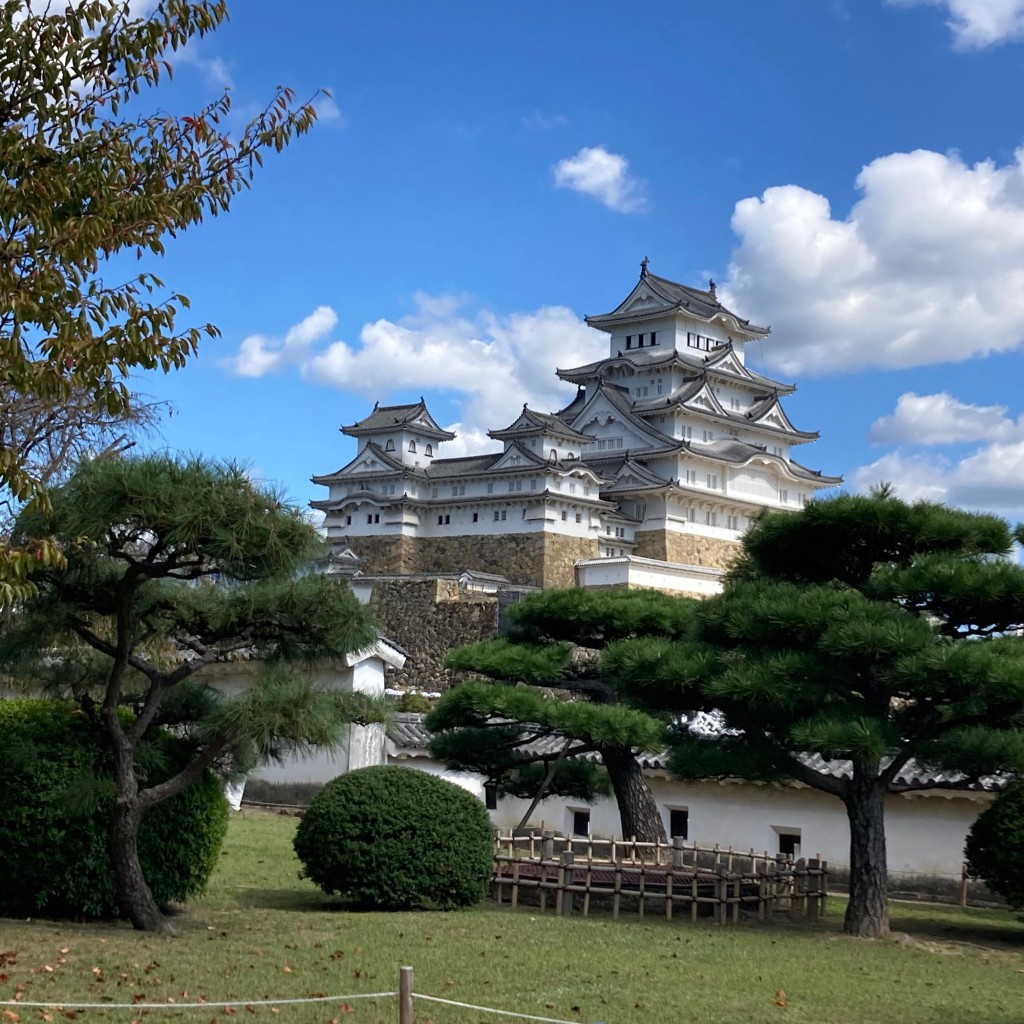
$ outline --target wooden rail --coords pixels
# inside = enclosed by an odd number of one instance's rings
[[[497,836],[493,881],[498,904],[506,902],[515,910],[524,892],[537,890],[540,910],[545,911],[550,898],[556,913],[567,917],[578,908],[587,916],[595,896],[610,901],[613,918],[618,918],[624,906],[635,906],[642,918],[650,904],[659,904],[668,920],[681,912],[695,922],[703,906],[717,924],[737,923],[742,908],[764,920],[768,913],[786,912],[814,919],[825,914],[827,895],[827,863],[819,858],[794,860],[792,856],[703,847],[676,839],[670,844],[587,838],[556,838],[552,832],[519,836]]]

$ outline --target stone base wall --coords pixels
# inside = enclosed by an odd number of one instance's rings
[[[594,558],[599,556],[599,542],[595,539],[564,536],[549,534],[544,536],[545,542],[542,581],[538,584],[546,588],[565,588],[575,586],[575,561]]]
[[[636,541],[635,556],[683,564],[728,569],[741,550],[740,543],[688,533],[682,534],[661,530],[650,531],[638,531],[635,536]]]
[[[416,572],[416,542],[413,538],[402,536],[389,536],[385,537],[356,537],[345,540],[354,552],[366,561],[365,572],[369,574],[408,574]]]
[[[451,648],[495,636],[497,632],[498,602],[496,595],[469,593],[461,590],[455,580],[380,580],[374,583],[370,606],[387,637],[402,646],[409,653],[405,667],[399,671],[388,670],[384,685],[395,688],[415,688],[430,692],[447,690],[448,677],[443,665],[444,656]]]
[[[597,539],[569,537],[538,532],[527,534],[425,538],[393,537],[347,539],[352,550],[367,561],[364,571],[370,575],[456,573],[467,569],[502,575],[514,584],[544,587],[570,587],[575,584],[573,564],[579,559],[598,557]]]

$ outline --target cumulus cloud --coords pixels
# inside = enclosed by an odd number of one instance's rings
[[[947,23],[952,31],[955,48],[966,50],[977,50],[999,43],[1024,38],[1024,0],[888,0],[892,6],[908,7],[927,6],[943,8],[949,19]]]
[[[445,444],[446,458],[478,450],[486,443],[485,430],[508,425],[519,412],[524,401],[539,411],[553,411],[570,401],[573,389],[556,379],[553,363],[567,367],[588,363],[607,354],[607,337],[587,327],[572,311],[564,307],[544,307],[533,312],[500,316],[488,310],[468,311],[466,297],[417,295],[415,314],[395,321],[384,319],[363,325],[357,343],[328,339],[338,320],[330,307],[320,307],[279,339],[260,334],[245,338],[228,366],[237,376],[260,377],[293,366],[307,380],[383,401],[396,392],[443,390],[459,395],[460,421],[455,427],[462,441]]]
[[[261,377],[277,371],[290,364],[301,364],[308,358],[311,346],[332,331],[338,319],[334,310],[326,306],[321,306],[289,330],[281,340],[259,334],[250,335],[241,342],[237,355],[226,363],[236,375],[244,377]]]
[[[609,152],[604,146],[582,147],[574,156],[563,159],[552,168],[556,187],[568,188],[594,198],[613,211],[623,213],[639,212],[647,207],[642,182],[629,173],[629,162],[623,155]]]
[[[974,509],[989,509],[1018,516],[1024,513],[1024,415],[1014,421],[1003,406],[983,406],[964,403],[946,392],[930,395],[903,394],[892,414],[876,420],[871,429],[872,441],[899,444],[898,448],[850,474],[849,483],[860,491],[882,481],[894,482],[901,496],[911,500],[922,498]],[[949,446],[985,441],[964,457],[934,450],[935,446]],[[920,446],[930,446],[933,450],[922,453]]]
[[[1024,337],[1024,149],[1020,149],[1011,164],[1000,166],[988,160],[967,166],[957,155],[922,150],[881,156],[862,169],[855,182],[862,195],[845,218],[835,218],[826,197],[795,185],[778,186],[736,204],[731,224],[739,238],[722,291],[729,305],[756,322],[781,324],[780,335],[765,346],[766,358],[787,374],[800,375],[873,367],[896,368],[958,360],[1017,348]]]
[[[919,395],[909,392],[900,396],[893,414],[878,418],[870,429],[870,441],[880,444],[907,443],[921,445],[938,445],[971,442],[979,440],[1006,440],[1018,437],[1024,441],[1024,424],[1007,417],[1007,407],[999,405],[983,406],[964,403],[945,392],[929,395]]]

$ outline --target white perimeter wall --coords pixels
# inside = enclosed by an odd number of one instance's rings
[[[703,846],[719,845],[736,849],[778,852],[778,830],[800,830],[801,856],[820,855],[835,866],[846,866],[849,859],[849,833],[844,806],[838,799],[808,788],[713,782],[684,783],[664,778],[647,778],[668,830],[670,808],[688,810],[689,840]],[[954,794],[937,790],[934,795],[890,796],[886,808],[887,847],[889,871],[960,876],[965,836],[972,823],[992,799],[991,794]],[[585,803],[555,798],[542,801],[532,818],[532,826],[572,832],[573,811],[589,809]],[[621,836],[618,807],[613,799],[603,799],[590,806],[592,835]],[[528,805],[528,800],[503,799],[491,818],[501,830],[516,827]]]

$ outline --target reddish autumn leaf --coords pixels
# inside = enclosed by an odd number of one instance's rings
[[[20,1015],[9,1009],[4,1009],[0,1015],[5,1020],[11,1022],[11,1024],[17,1024],[20,1020]]]
[[[774,1005],[778,1007],[787,1007],[788,1003],[785,991],[781,989],[775,992]]]
[[[349,1004],[345,1001],[340,1008],[340,1012],[344,1014],[350,1014],[354,1012],[354,1008]]]
[[[138,1003],[146,1001],[146,995],[143,993],[137,993],[132,995],[132,1003]]]
[[[0,973],[0,984],[9,980],[9,975],[5,973]]]
[[[255,1008],[252,1004],[248,1004],[244,1007],[249,1013],[253,1014],[257,1013]]]

